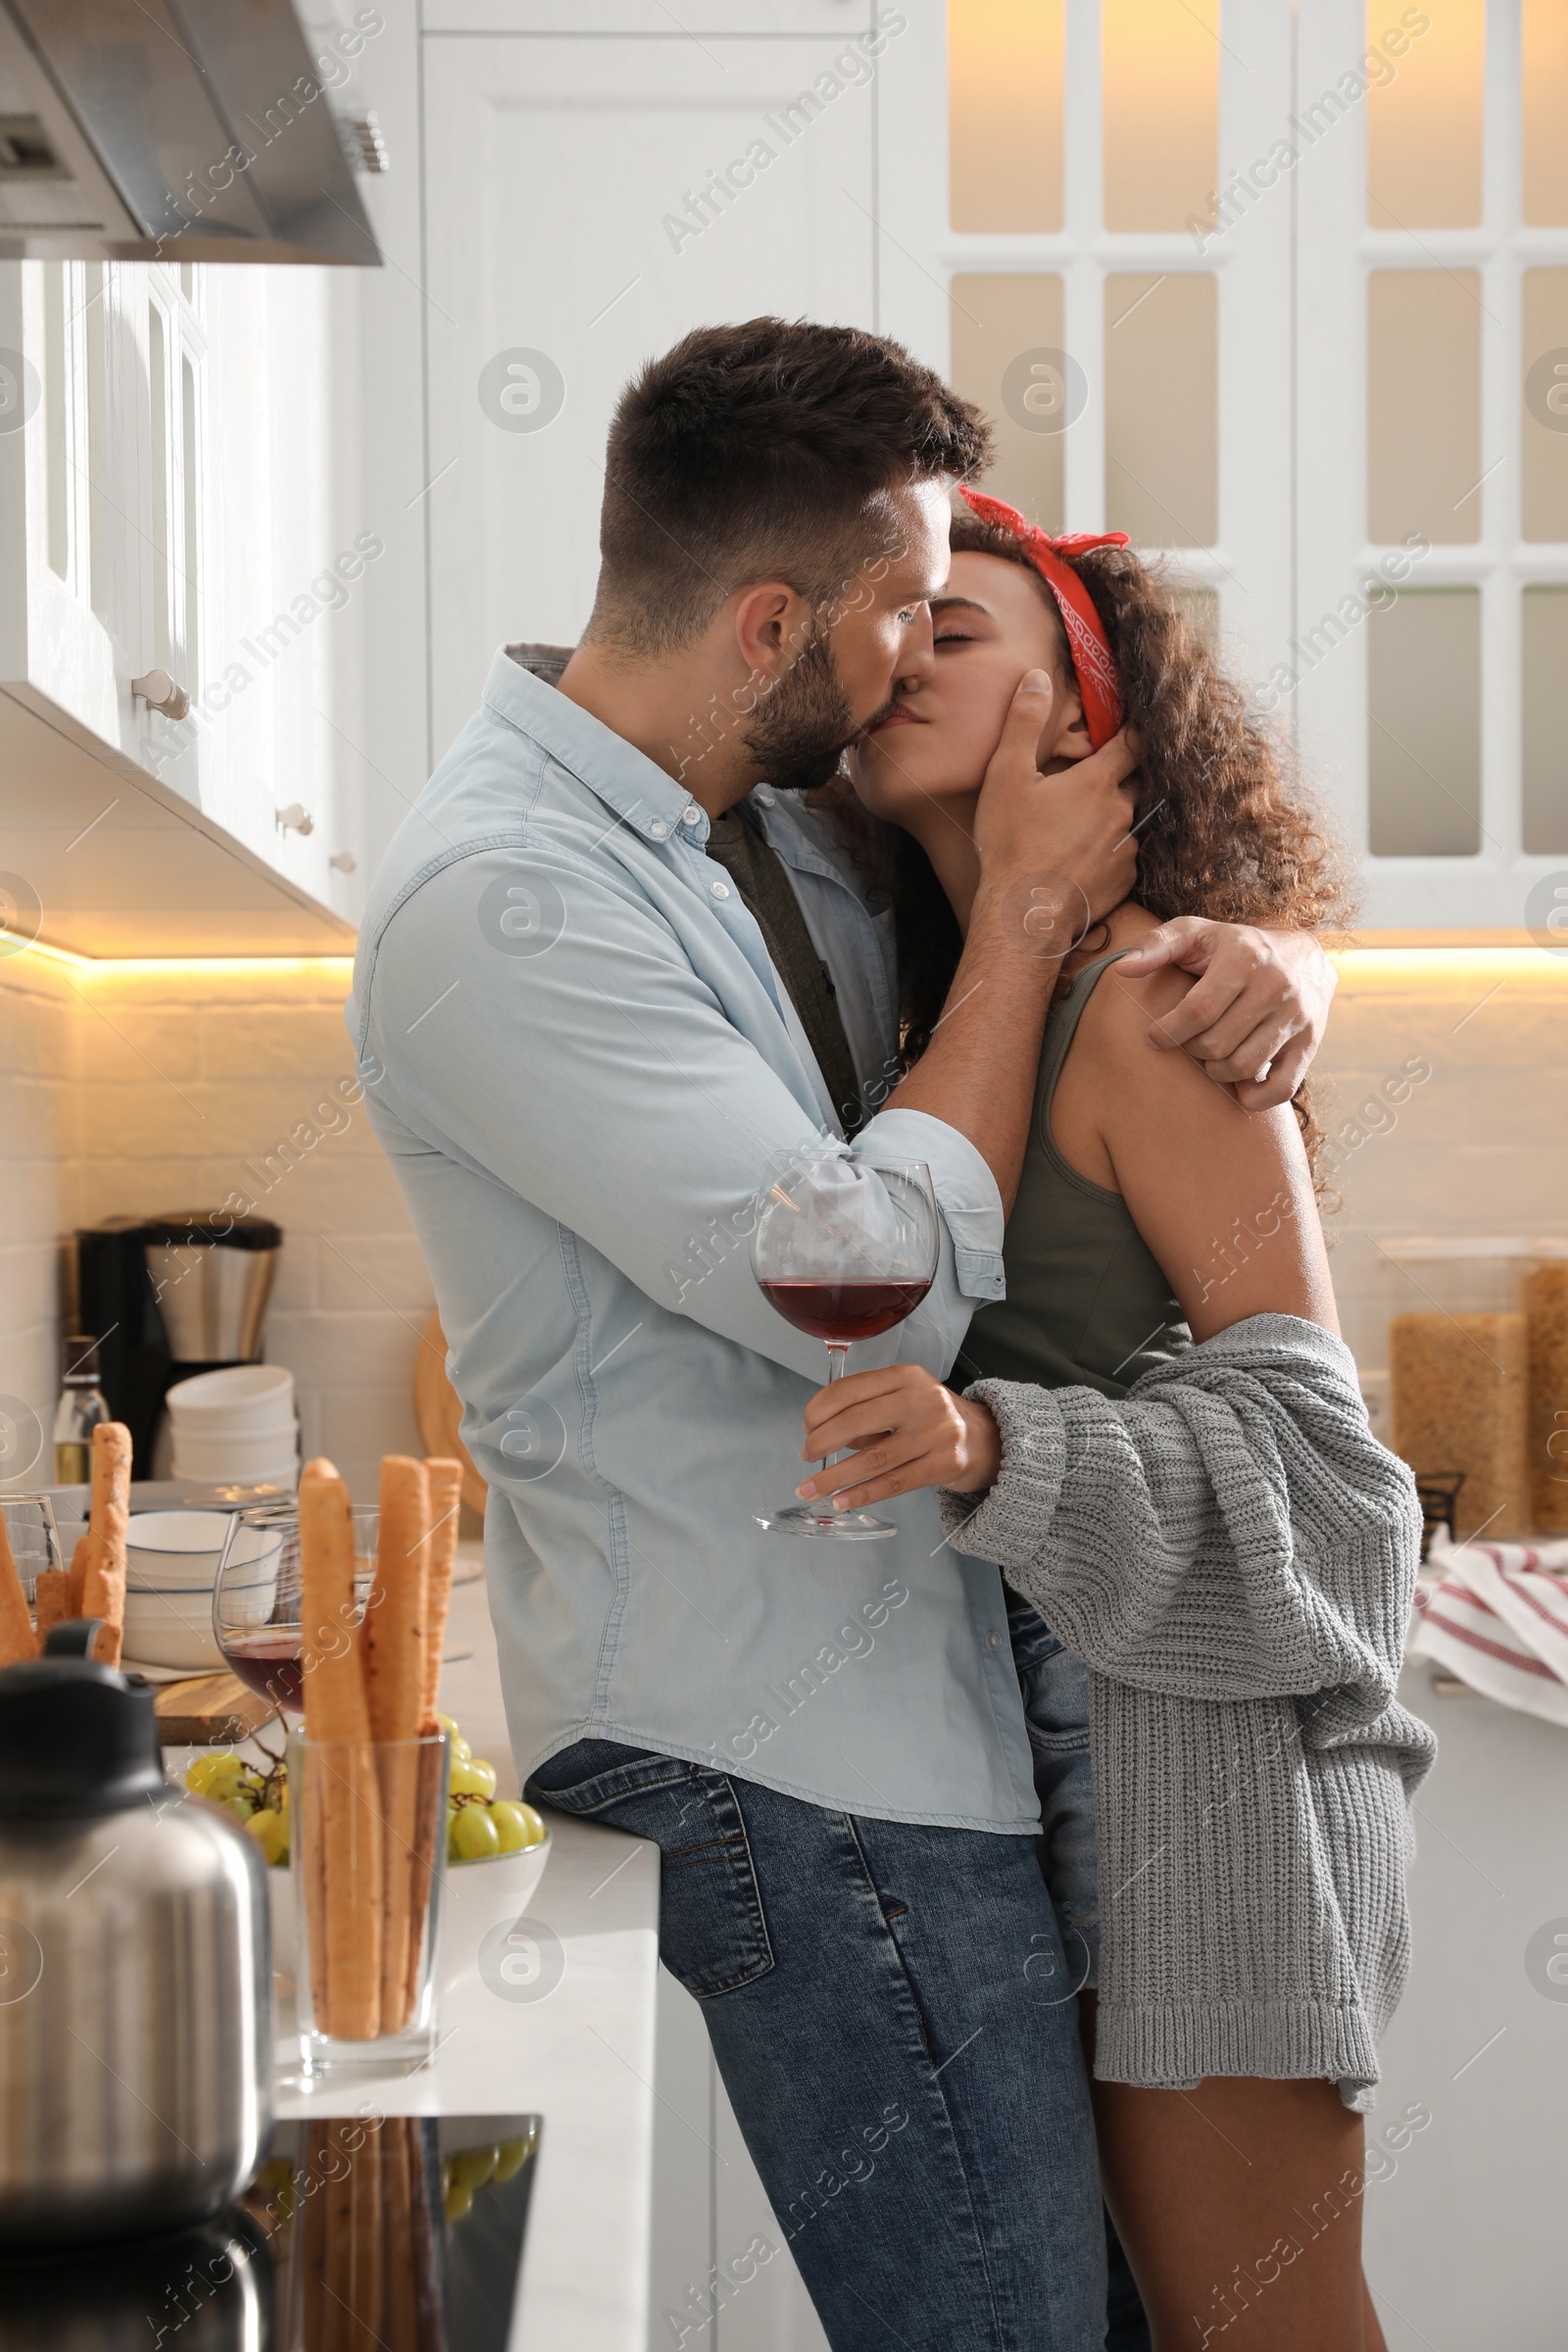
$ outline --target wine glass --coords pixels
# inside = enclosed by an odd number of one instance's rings
[[[752,1246],[753,1272],[766,1298],[788,1321],[827,1343],[830,1384],[841,1377],[848,1348],[857,1340],[878,1337],[910,1314],[929,1291],[937,1269],[941,1225],[929,1167],[921,1161],[871,1164],[857,1157],[825,1155],[778,1177],[761,1197]],[[829,1496],[755,1515],[763,1529],[807,1537],[863,1541],[893,1536],[897,1527],[864,1511],[836,1511]]]
[[[41,1493],[0,1495],[0,1512],[24,1592],[30,1607],[34,1605],[37,1575],[44,1570],[58,1570],[64,1566],[62,1546],[51,1495]]]
[[[215,1639],[232,1672],[251,1689],[270,1699],[278,1712],[300,1714],[305,1709],[299,1518],[297,1502],[290,1500],[245,1506],[231,1514],[214,1589],[213,1619]],[[356,1506],[352,1513],[354,1526],[356,1624],[363,1616],[374,1577],[380,1514],[374,1506]]]

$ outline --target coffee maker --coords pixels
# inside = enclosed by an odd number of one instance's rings
[[[74,1326],[98,1337],[101,1387],[113,1416],[128,1426],[133,1447],[132,1476],[143,1481],[152,1475],[153,1448],[169,1387],[194,1374],[261,1360],[263,1323],[282,1240],[281,1228],[265,1217],[176,1213],[159,1218],[121,1217],[76,1235]]]

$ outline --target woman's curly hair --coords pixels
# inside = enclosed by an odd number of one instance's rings
[[[1105,626],[1120,683],[1126,722],[1141,738],[1140,767],[1134,777],[1139,838],[1138,902],[1160,922],[1183,913],[1279,928],[1340,926],[1348,918],[1348,887],[1338,848],[1304,799],[1290,747],[1250,709],[1245,691],[1224,672],[1160,575],[1129,549],[1102,548],[1065,561],[1080,574]],[[958,928],[927,858],[911,836],[900,835],[893,852],[890,875],[901,979],[903,1052],[907,1066],[928,1045],[962,950]],[[952,551],[993,555],[1027,568],[1054,615],[1054,601],[1017,541],[1002,530],[966,513],[953,521]],[[1321,1136],[1304,1088],[1294,1102],[1316,1178]]]

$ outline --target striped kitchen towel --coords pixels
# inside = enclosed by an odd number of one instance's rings
[[[1408,1654],[1441,1663],[1474,1690],[1505,1704],[1568,1727],[1568,1540],[1533,1545],[1506,1543],[1452,1544],[1442,1532],[1433,1542],[1416,1596],[1416,1617],[1407,1646]]]

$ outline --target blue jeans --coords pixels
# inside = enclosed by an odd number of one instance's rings
[[[1088,1676],[1084,1662],[1064,1645],[1028,1602],[1008,1592],[1008,1632],[1032,1753],[1034,1782],[1042,1812],[1041,1861],[1076,1988],[1098,1985],[1100,1914]]]
[[[1105,2247],[1093,2125],[1069,1972],[1032,1838],[887,1822],[827,1810],[699,1765],[591,1740],[557,1753],[529,1779],[529,1798],[652,1839],[662,1851],[661,1957],[703,2005],[717,2065],[764,2188],[835,2352],[900,2344],[932,2352],[1099,2352],[1106,2325]]]

